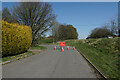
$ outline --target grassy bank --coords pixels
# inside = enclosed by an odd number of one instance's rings
[[[83,54],[99,69],[103,74],[109,78],[120,78],[119,75],[120,71],[118,69],[119,64],[119,60],[118,58],[119,52],[118,48],[120,47],[118,38],[105,39],[105,38],[103,39],[93,39],[81,40],[77,41],[79,40],[74,40],[66,41],[66,44],[68,44],[72,46],[74,46]]]

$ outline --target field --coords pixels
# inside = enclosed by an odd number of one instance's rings
[[[41,39],[39,42],[39,44],[49,44],[53,43],[53,41],[50,37],[50,39]]]
[[[36,46],[34,47],[30,47],[31,50],[37,49],[38,50],[45,50],[47,48],[43,46]]]
[[[118,38],[113,38],[109,39],[105,38],[102,38],[98,39],[93,39],[77,40],[70,40],[66,41],[67,46],[68,45],[75,46],[79,52],[80,52],[84,55],[99,69],[106,77],[111,78],[120,78],[119,73],[120,75],[120,71],[118,70],[120,67],[119,67],[120,65],[118,56],[120,55],[120,49],[119,51],[120,47],[119,45],[120,43],[120,39]]]

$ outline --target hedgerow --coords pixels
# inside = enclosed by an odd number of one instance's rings
[[[28,26],[19,25],[14,23],[9,23],[5,21],[2,21],[2,56],[14,55],[24,52],[28,50],[32,42],[32,31],[30,27]]]

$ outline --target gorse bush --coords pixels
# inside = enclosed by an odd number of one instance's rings
[[[18,54],[24,52],[28,50],[32,42],[32,31],[30,27],[16,24],[14,23],[9,23],[5,21],[2,21],[2,56],[5,56]]]

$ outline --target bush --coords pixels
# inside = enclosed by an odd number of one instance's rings
[[[60,25],[59,28],[58,32],[59,34],[58,33],[59,39],[60,40],[65,40],[74,39],[78,39],[78,34],[76,28],[75,28],[71,25]]]
[[[24,52],[28,50],[32,42],[32,31],[30,27],[16,24],[14,23],[9,23],[5,21],[2,21],[2,56],[5,56],[18,54]]]
[[[102,38],[108,36],[113,35],[110,31],[110,30],[103,28],[96,28],[93,30],[92,31],[90,35],[91,38]]]

